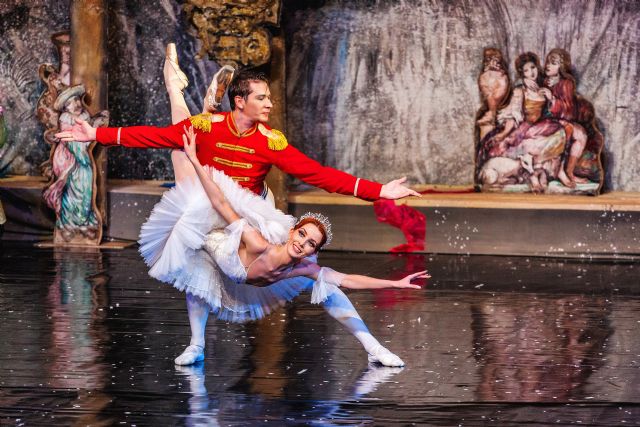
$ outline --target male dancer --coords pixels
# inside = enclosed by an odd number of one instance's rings
[[[202,164],[212,166],[238,181],[240,185],[258,194],[265,192],[264,179],[272,165],[310,184],[332,192],[355,196],[364,200],[393,199],[420,195],[416,192],[402,185],[407,178],[396,179],[384,185],[356,177],[338,170],[324,166],[306,156],[289,144],[281,132],[269,128],[265,123],[268,119],[272,105],[267,79],[263,74],[252,71],[244,71],[239,73],[229,87],[229,95],[233,111],[229,113],[201,114],[165,128],[145,126],[110,128],[94,128],[85,121],[79,120],[72,130],[55,134],[61,141],[88,141],[95,140],[104,145],[117,145],[142,148],[181,148],[184,127],[192,126],[196,129],[198,145],[198,158]]]
[[[170,96],[173,121],[178,123],[165,128],[143,126],[123,128],[94,128],[81,120],[72,130],[55,134],[63,141],[71,140],[84,141],[96,140],[103,145],[121,145],[129,147],[168,148],[181,148],[184,126],[194,126],[198,135],[198,158],[203,165],[209,165],[223,171],[244,187],[265,197],[267,192],[264,180],[273,163],[284,171],[308,183],[332,192],[351,195],[367,200],[375,200],[379,198],[394,199],[420,194],[402,185],[406,178],[397,179],[384,185],[358,178],[338,170],[320,165],[291,146],[281,132],[269,128],[266,124],[272,105],[267,79],[264,75],[251,71],[240,72],[229,86],[229,95],[232,113],[202,114],[180,121],[188,110],[181,93],[187,83],[178,77],[177,64],[168,57],[165,66],[165,83]],[[382,346],[371,334],[346,295],[339,290],[323,303],[328,313],[342,323],[363,345],[369,356],[369,360],[388,366],[403,366],[405,362]],[[204,359],[204,331],[209,313],[209,308],[203,300],[187,293],[187,305],[192,335],[190,344],[175,361],[178,365],[188,365]]]

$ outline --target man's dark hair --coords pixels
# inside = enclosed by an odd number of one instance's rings
[[[253,70],[243,70],[238,73],[229,85],[228,93],[231,109],[235,110],[235,97],[239,96],[246,100],[251,92],[250,85],[251,82],[259,82],[261,81],[269,84],[269,80],[264,73]]]

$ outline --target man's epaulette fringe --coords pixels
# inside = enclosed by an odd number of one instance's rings
[[[224,116],[220,114],[201,113],[197,115],[190,117],[190,121],[193,127],[204,132],[211,132],[211,127],[212,123],[220,122],[224,120]]]
[[[286,138],[283,133],[278,130],[274,129],[269,130],[261,124],[259,124],[258,129],[263,135],[267,137],[268,141],[268,148],[274,151],[282,151],[288,146],[288,142]]]
[[[189,119],[193,127],[204,132],[211,132],[211,114],[207,113],[203,113],[191,117]]]

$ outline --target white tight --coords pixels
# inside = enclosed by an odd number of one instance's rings
[[[370,361],[379,362],[387,366],[402,366],[403,362],[399,358],[382,346],[376,338],[372,335],[348,298],[341,290],[337,289],[323,304],[324,308],[329,315],[338,321],[361,342],[364,348],[370,355]],[[194,353],[193,345],[204,349],[205,343],[205,331],[210,309],[209,305],[202,299],[187,292],[186,296],[188,313],[191,331],[190,346],[176,360],[176,364],[185,365],[193,363],[196,356],[199,352]],[[314,281],[310,279],[303,289],[311,291]]]
[[[196,345],[204,348],[205,344],[205,330],[210,310],[208,304],[200,298],[190,293],[186,293],[186,299],[191,332],[191,336],[190,345]]]
[[[360,341],[364,348],[368,353],[372,353],[380,344],[376,338],[370,333],[366,325],[359,315],[351,302],[345,294],[338,288],[323,304],[325,311],[344,326]]]

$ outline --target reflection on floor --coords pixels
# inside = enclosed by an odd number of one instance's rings
[[[427,267],[433,276],[422,291],[349,292],[350,297],[374,334],[408,363],[404,369],[369,365],[359,343],[319,307],[308,304],[308,295],[259,322],[240,326],[210,320],[205,361],[190,367],[174,367],[172,360],[188,341],[188,325],[183,294],[148,277],[135,248],[103,253],[56,251],[3,242],[0,253],[0,424],[19,425],[245,425],[249,424],[288,425],[401,425],[570,424],[603,425],[640,424],[640,287],[640,263],[531,258],[324,253],[321,262],[338,270],[392,278]]]

